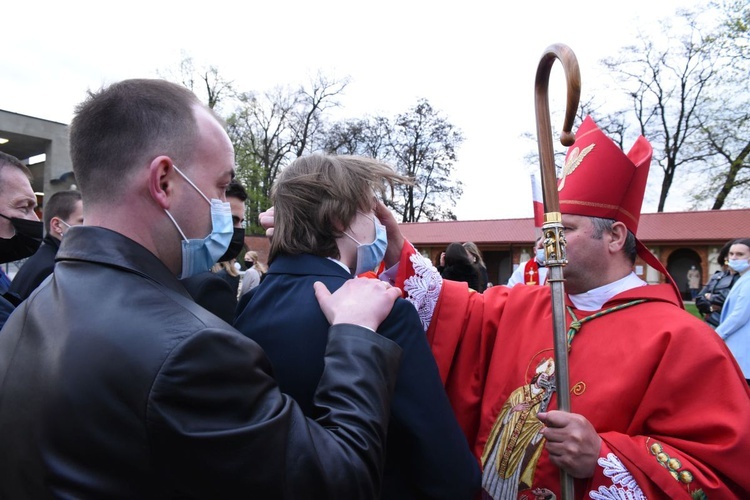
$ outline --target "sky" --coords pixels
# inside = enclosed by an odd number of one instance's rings
[[[126,2],[53,1],[15,0],[2,6],[4,50],[0,52],[0,109],[69,124],[76,106],[88,91],[125,78],[154,77],[174,72],[187,54],[197,67],[213,66],[238,89],[261,91],[279,85],[301,85],[318,72],[330,77],[351,79],[341,100],[340,119],[377,114],[394,117],[424,98],[463,133],[465,139],[458,152],[455,176],[463,182],[464,192],[454,211],[460,220],[532,217],[531,174],[540,168],[528,164],[524,156],[536,151],[536,144],[521,135],[536,131],[533,92],[535,71],[544,49],[554,43],[566,43],[578,57],[582,80],[581,101],[613,91],[611,77],[604,72],[599,60],[617,54],[621,48],[635,42],[636,29],[659,34],[659,20],[701,0],[635,0],[616,2],[597,0],[520,2],[389,0],[358,2],[354,0],[192,1],[134,0]],[[560,65],[556,62],[550,83],[551,110],[563,113],[565,86]],[[653,165],[643,212],[655,212],[661,169]],[[670,194],[665,211],[686,210],[687,200]]]

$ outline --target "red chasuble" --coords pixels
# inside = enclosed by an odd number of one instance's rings
[[[650,285],[629,290],[612,298],[601,310],[643,301],[587,320],[597,312],[578,311],[569,303],[568,324],[574,315],[583,326],[573,337],[569,351],[571,411],[587,417],[603,440],[594,477],[576,481],[577,498],[750,498],[750,392],[742,374],[723,342],[709,327],[680,308],[669,285]],[[409,248],[404,249],[396,284],[415,305],[428,328],[427,335],[456,414],[483,467],[484,498],[533,498],[553,494],[560,498],[559,470],[549,461],[536,413],[557,408],[550,288],[546,287],[492,287],[482,294],[470,291],[465,283],[443,281],[432,273],[435,268]]]

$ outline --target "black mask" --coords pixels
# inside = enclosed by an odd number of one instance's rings
[[[244,228],[234,228],[232,238],[229,245],[227,250],[223,256],[219,260],[219,262],[224,262],[229,261],[236,258],[239,254],[244,244],[245,231]]]
[[[38,249],[41,244],[43,237],[43,223],[40,221],[35,221],[18,218],[10,218],[4,215],[0,214],[0,216],[10,221],[15,230],[15,235],[9,239],[4,239],[0,238],[0,263],[13,262],[33,255]]]

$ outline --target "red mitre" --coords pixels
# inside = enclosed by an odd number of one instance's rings
[[[623,223],[636,236],[652,156],[653,148],[645,137],[639,136],[627,155],[598,128],[591,117],[587,115],[576,133],[575,143],[568,150],[562,176],[558,184],[560,213],[612,219]],[[672,284],[679,298],[680,294],[672,278],[657,258],[636,238],[637,253],[649,265],[666,276],[668,281]]]
[[[637,230],[653,149],[644,136],[639,137],[627,155],[597,127],[591,117],[587,116],[576,133],[575,143],[569,148],[561,178],[558,184],[560,212],[570,214],[612,219],[622,222],[635,235]]]

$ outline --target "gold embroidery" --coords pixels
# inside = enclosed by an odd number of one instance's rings
[[[667,470],[674,479],[685,485],[692,498],[699,500],[707,499],[702,489],[691,491],[690,486],[694,479],[694,475],[689,470],[681,470],[682,464],[679,459],[670,457],[664,450],[661,444],[655,442],[649,446],[650,453],[655,456],[658,463]],[[647,438],[647,445],[651,438]]]
[[[577,383],[571,388],[570,392],[574,395],[578,395],[578,396],[582,395],[585,391],[586,390],[586,386],[585,382],[582,381]]]
[[[562,178],[558,187],[558,191],[560,191],[564,188],[566,177],[576,170],[586,156],[594,148],[595,144],[592,143],[581,151],[576,147],[572,149],[564,166]]]
[[[568,205],[577,205],[589,207],[596,207],[611,210],[615,210],[619,212],[630,219],[634,222],[637,222],[636,218],[629,211],[625,210],[621,207],[615,205],[577,200],[567,200],[564,202]]]

